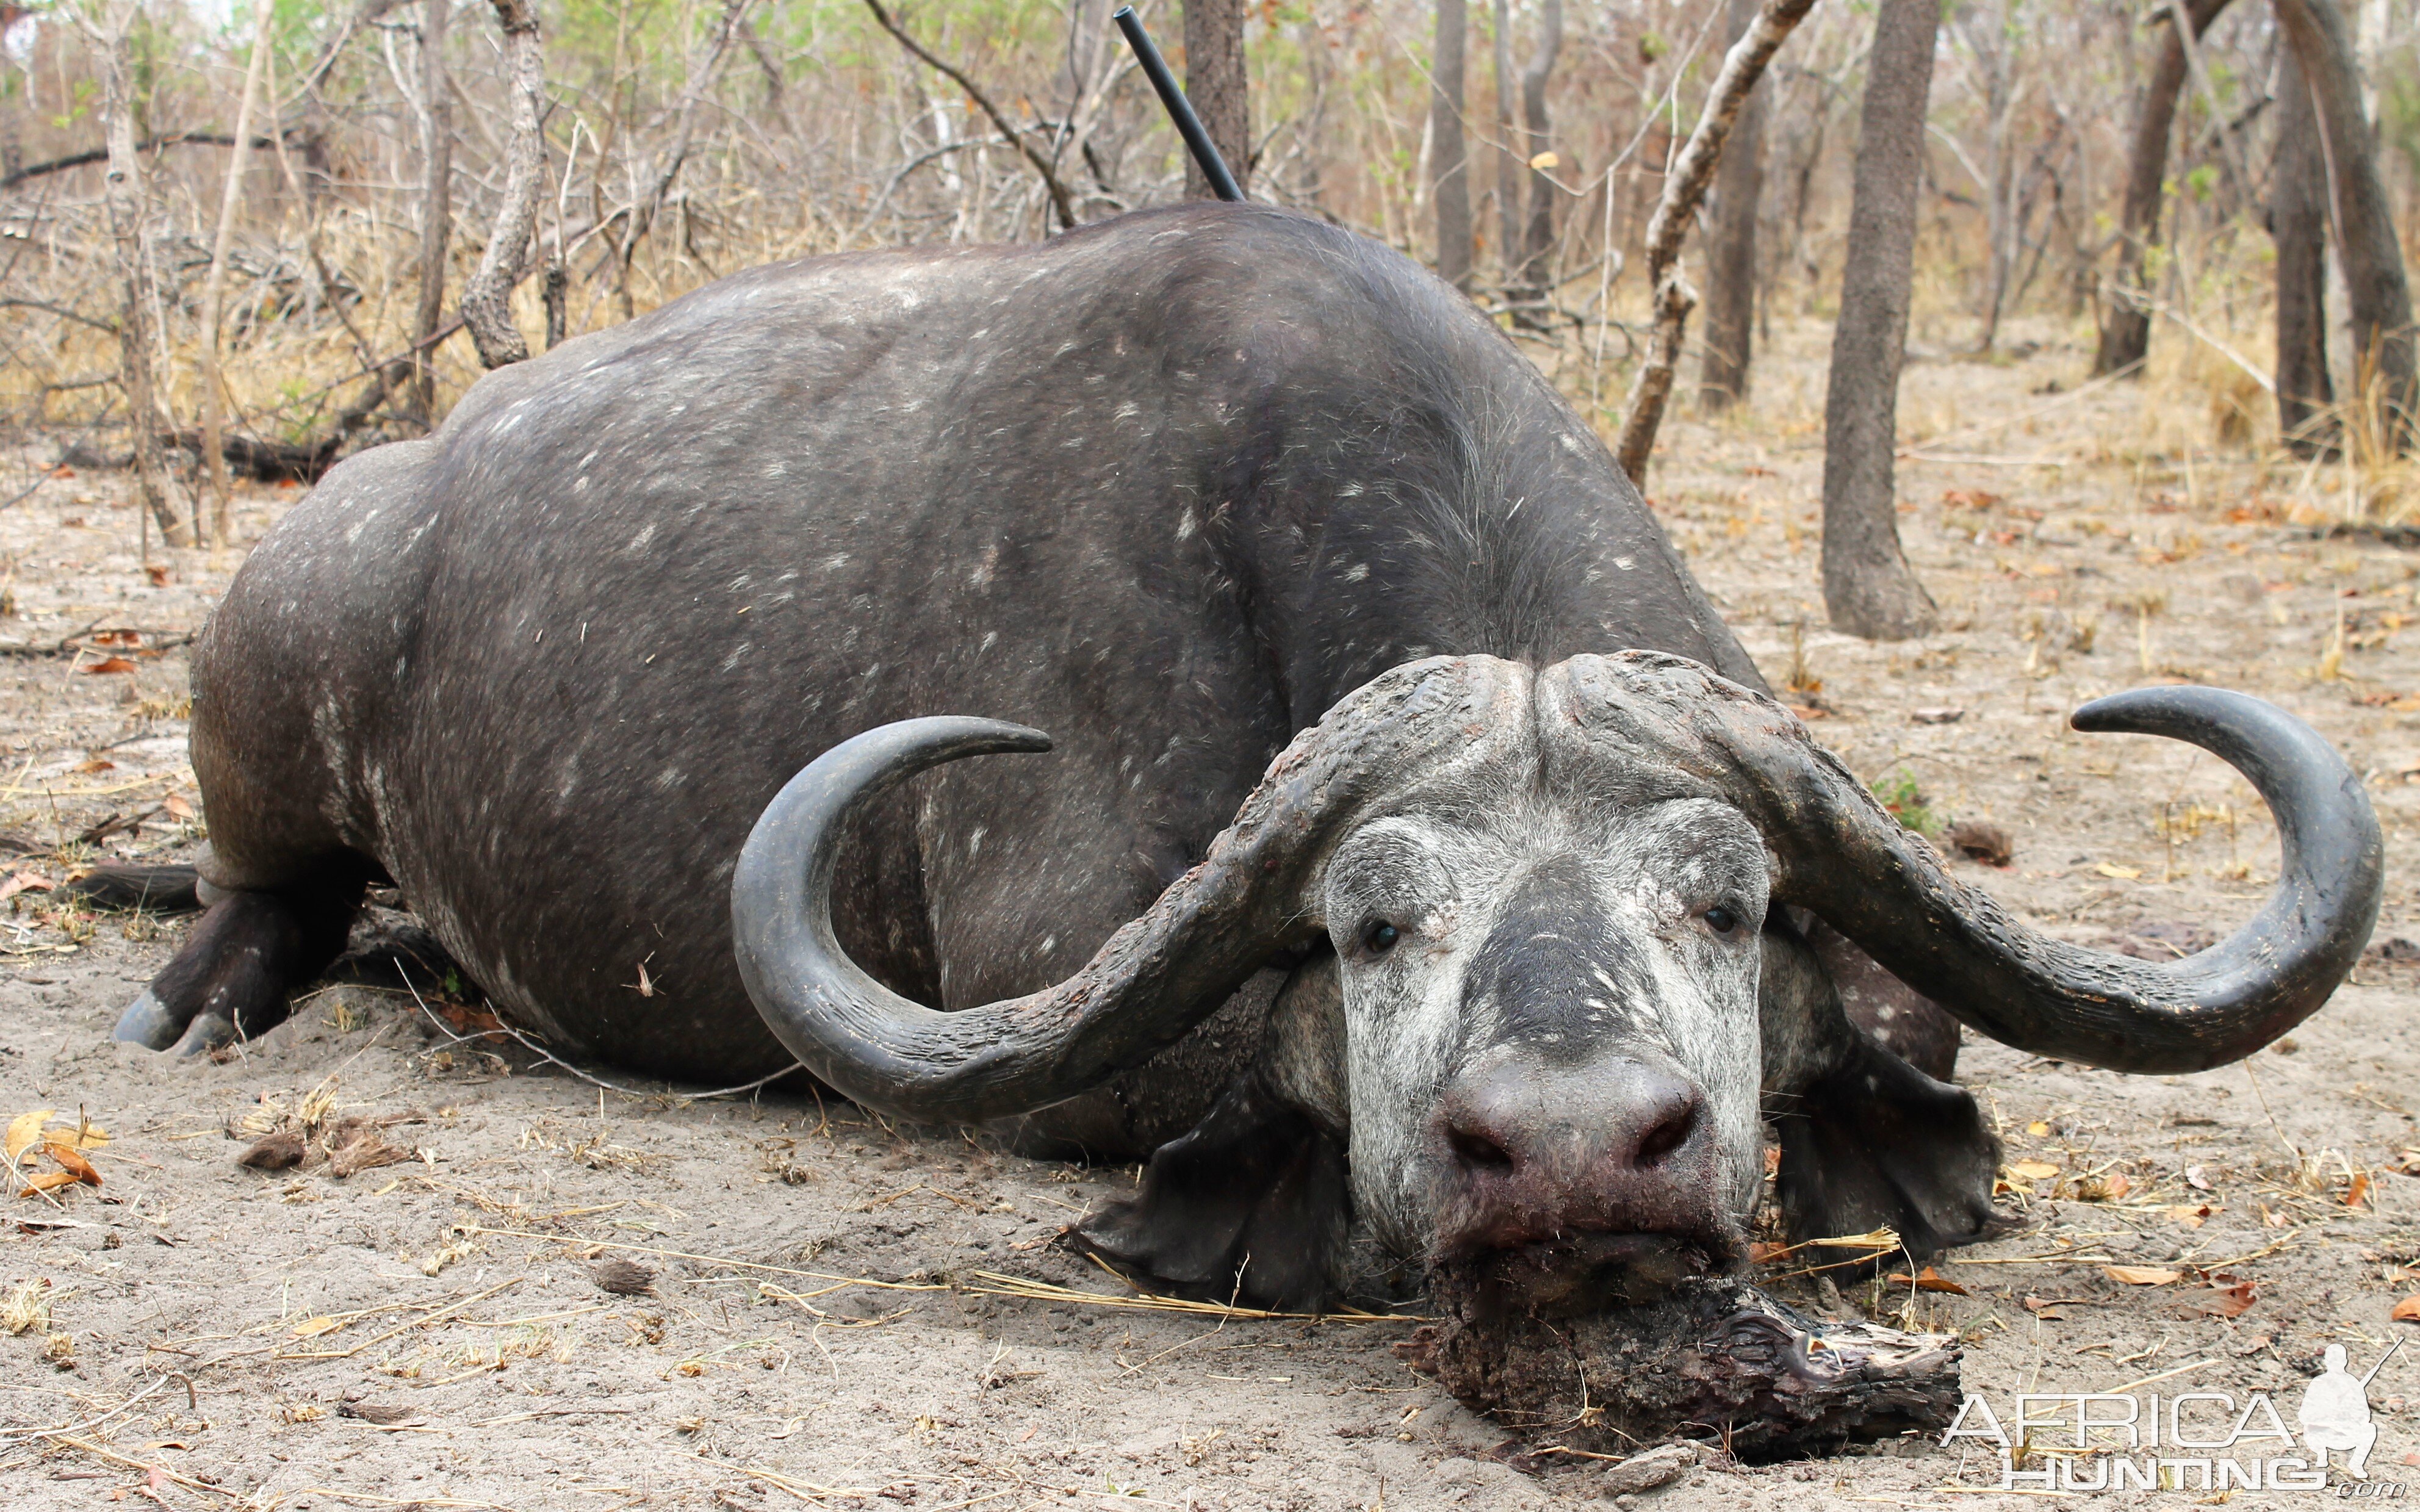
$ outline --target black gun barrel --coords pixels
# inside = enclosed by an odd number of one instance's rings
[[[1236,203],[1246,197],[1132,7],[1120,7],[1112,18],[1125,37],[1187,147],[1218,199]]]

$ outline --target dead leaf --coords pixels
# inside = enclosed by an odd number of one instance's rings
[[[2118,866],[2107,862],[2101,862],[2092,869],[2096,873],[2104,877],[2120,880],[2138,880],[2143,874],[2141,869]]]
[[[5,1149],[8,1160],[13,1161],[42,1138],[42,1126],[54,1115],[55,1109],[44,1108],[18,1116],[8,1123],[5,1135]]]
[[[54,1141],[45,1141],[43,1151],[78,1180],[96,1187],[103,1183],[99,1172],[79,1151],[68,1145]]]
[[[1890,1285],[1912,1285],[1918,1290],[1967,1296],[1972,1294],[1966,1287],[1940,1275],[1935,1268],[1928,1265],[1919,1273],[1913,1276],[1903,1273],[1892,1274],[1886,1278]]]
[[[92,643],[107,646],[136,647],[141,644],[141,634],[132,629],[102,630],[90,637]]]
[[[2114,1281],[2130,1286],[2163,1286],[2180,1280],[2181,1273],[2171,1269],[2120,1265],[2106,1265],[2102,1268],[2104,1274]]]
[[[2391,1311],[2390,1317],[2396,1320],[2420,1322],[2420,1294],[2414,1294],[2397,1301]]]
[[[2022,1304],[2025,1310],[2043,1320],[2064,1320],[2068,1315],[2059,1309],[2073,1303],[2073,1299],[2044,1299],[2029,1295],[2024,1298]]]
[[[92,758],[73,768],[77,773],[86,775],[96,774],[116,769],[116,763],[101,758]]]
[[[503,1042],[508,1038],[498,1017],[490,1011],[450,1002],[439,1002],[433,1006],[436,1012],[458,1034],[467,1037],[476,1034],[490,1042]]]
[[[292,1333],[295,1337],[315,1337],[332,1331],[340,1326],[338,1319],[330,1316],[322,1315],[308,1319],[293,1327]]]
[[[38,1173],[28,1178],[28,1184],[20,1196],[28,1196],[75,1184],[79,1179],[74,1172],[66,1170]]]
[[[1785,1257],[1792,1252],[1792,1246],[1786,1243],[1768,1242],[1752,1242],[1749,1248],[1750,1263],[1759,1265],[1770,1263]]]
[[[170,571],[165,565],[150,564],[145,569],[151,586],[156,587],[166,587],[170,580]]]
[[[2203,1166],[2192,1165],[2185,1169],[2184,1178],[2188,1185],[2197,1190],[2206,1191],[2215,1190]]]
[[[2207,1204],[2197,1205],[2185,1204],[2171,1206],[2165,1210],[2170,1220],[2181,1227],[2199,1227],[2212,1212],[2212,1208]]]
[[[2038,1161],[2027,1160],[2012,1163],[2007,1168],[2010,1175],[2024,1180],[2039,1180],[2051,1179],[2058,1175],[2060,1170],[2059,1166]]]
[[[2212,1285],[2188,1289],[2176,1295],[2180,1310],[2231,1319],[2248,1310],[2257,1300],[2257,1289],[2251,1282],[2235,1282],[2229,1285]]]
[[[2051,1131],[2047,1121],[2037,1120],[2028,1124],[2026,1131],[2029,1135],[2036,1137],[2047,1136]]]
[[[2345,1205],[2350,1208],[2359,1208],[2367,1198],[2371,1189],[2371,1180],[2366,1172],[2355,1174],[2350,1182],[2345,1199]]]
[[[124,656],[113,655],[81,668],[84,674],[90,675],[130,673],[137,670],[135,662]]]
[[[189,802],[180,796],[175,795],[171,795],[163,801],[163,809],[173,817],[181,820],[192,820],[195,815],[195,810]]]
[[[1560,161],[1558,153],[1550,150],[1538,153],[1529,159],[1528,165],[1531,169],[1541,171],[1554,168],[1559,165]]]
[[[25,891],[48,891],[55,889],[55,884],[35,872],[19,872],[4,882],[0,882],[0,901],[5,901]]]
[[[111,1135],[104,1130],[81,1117],[78,1125],[74,1130],[53,1129],[46,1132],[44,1137],[48,1142],[81,1150],[98,1149],[111,1142]]]

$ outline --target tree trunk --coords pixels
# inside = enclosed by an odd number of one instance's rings
[[[1493,64],[1498,144],[1497,206],[1500,229],[1498,254],[1503,284],[1508,289],[1515,281],[1522,239],[1520,200],[1524,163],[1517,147],[1513,110],[1516,86],[1511,61],[1512,53],[1510,0],[1496,0],[1494,13]]]
[[[450,0],[424,0],[420,44],[421,75],[417,109],[424,177],[421,209],[418,298],[414,327],[414,374],[407,405],[423,426],[433,425],[435,407],[434,346],[443,315],[446,259],[450,227],[451,87],[442,54]]]
[[[510,82],[509,136],[506,145],[506,185],[491,237],[462,295],[461,315],[486,368],[492,369],[528,359],[528,346],[510,312],[510,293],[523,272],[527,249],[535,229],[545,155],[542,130],[543,98],[543,58],[536,10],[530,0],[490,0],[500,26]]]
[[[1186,0],[1183,21],[1187,95],[1239,187],[1249,193],[1252,138],[1244,41],[1245,7],[1242,0]],[[1187,153],[1187,198],[1198,200],[1216,197],[1207,179]]]
[[[1927,106],[1939,22],[1938,0],[1881,0],[1863,103],[1841,298],[1827,384],[1823,571],[1827,609],[1834,628],[1868,639],[1900,640],[1930,633],[1938,610],[1906,563],[1897,532],[1895,484],[1896,405],[1908,319]]]
[[[2410,447],[2420,413],[2420,393],[2415,393],[2415,335],[2406,271],[2379,168],[2372,131],[2363,108],[2361,81],[2347,23],[2334,0],[2275,0],[2275,8],[2318,113],[2338,248],[2352,316],[2356,393],[2348,396],[2360,405],[2383,445],[2397,452]]]
[[[0,181],[13,186],[19,179],[24,166],[22,133],[23,118],[30,104],[32,85],[29,60],[23,96],[0,99]],[[4,36],[31,11],[8,0],[0,0],[0,36]],[[6,97],[6,63],[0,63],[0,97]]]
[[[1432,69],[1432,188],[1435,218],[1437,272],[1447,281],[1467,293],[1472,255],[1472,224],[1463,116],[1465,100],[1466,0],[1436,0],[1435,51]]]
[[[1763,172],[1761,142],[1771,90],[1760,83],[1748,96],[1726,141],[1715,184],[1715,199],[1706,244],[1707,288],[1700,403],[1708,410],[1723,409],[1746,395],[1751,355],[1757,281],[1757,221]],[[1730,0],[1726,21],[1726,48],[1744,38],[1759,11],[1757,0]]]
[[[2015,46],[2006,0],[1991,6],[1961,7],[1952,20],[1962,23],[1983,117],[1985,144],[1980,187],[1985,217],[1985,275],[1977,351],[1988,355],[1995,346],[1998,321],[2006,301],[2012,267],[2014,178],[2011,120],[2019,87],[2011,76]]]
[[[2147,261],[2150,248],[2158,244],[2174,116],[2188,71],[2184,46],[2173,23],[2173,11],[2159,12],[2164,27],[2160,53],[2140,101],[2130,147],[2120,222],[2118,260],[2102,321],[2093,376],[2130,372],[2137,376],[2148,352],[2151,315],[2148,305]],[[2207,30],[2228,0],[2188,0],[2187,10],[2196,38]]]
[[[2276,367],[2274,380],[2281,435],[2288,446],[2305,456],[2325,450],[2335,428],[2331,412],[2334,397],[2326,350],[2326,272],[2327,173],[2317,112],[2300,66],[2288,50],[2280,69],[2276,151],[2268,212],[2269,228],[2276,252]]]
[[[128,406],[138,505],[159,526],[163,542],[176,548],[195,544],[192,529],[176,512],[165,489],[159,409],[153,386],[151,314],[154,304],[152,266],[145,232],[148,200],[142,161],[136,148],[133,66],[127,34],[136,13],[133,5],[112,9],[106,29],[85,26],[102,57],[104,130],[108,154],[105,191],[121,300],[118,324],[122,382]]]
[[[1529,194],[1514,290],[1518,296],[1532,302],[1544,301],[1549,292],[1550,266],[1554,239],[1555,183],[1536,163],[1549,149],[1550,126],[1546,92],[1561,41],[1561,0],[1542,0],[1536,47],[1521,79]]]
[[[201,459],[213,501],[210,537],[214,545],[227,545],[230,532],[230,489],[223,445],[221,349],[225,270],[242,183],[251,160],[252,120],[268,57],[272,18],[269,0],[263,0],[255,16],[256,34],[240,102],[205,285],[202,348],[199,364]]]

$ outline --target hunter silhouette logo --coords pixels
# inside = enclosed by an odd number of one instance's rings
[[[2306,1389],[2298,1416],[2314,1466],[2324,1473],[2330,1451],[2342,1450],[2350,1454],[2344,1469],[2357,1479],[2367,1479],[2366,1462],[2378,1434],[2367,1399],[2367,1386],[2402,1345],[2399,1339],[2366,1374],[2355,1378],[2347,1367],[2347,1352],[2342,1345],[2331,1344],[2323,1350],[2323,1370]]]
[[[2401,1498],[2402,1484],[2370,1481],[2367,1464],[2380,1434],[2372,1420],[2367,1388],[2401,1347],[2400,1339],[2363,1374],[2353,1374],[2342,1345],[2325,1347],[2321,1370],[2304,1389],[2296,1418],[2300,1435],[2288,1430],[2267,1392],[2255,1391],[2241,1399],[2225,1390],[2188,1390],[2174,1394],[2024,1394],[2015,1398],[2015,1415],[2005,1423],[1981,1396],[1969,1395],[1942,1441],[1945,1447],[1974,1448],[1978,1440],[1997,1450],[2000,1489],[2045,1493],[2142,1490],[2326,1490],[2332,1456],[2342,1455],[2340,1495]]]

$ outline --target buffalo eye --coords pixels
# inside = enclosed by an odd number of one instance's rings
[[[1401,937],[1398,929],[1390,923],[1382,920],[1373,922],[1365,927],[1360,939],[1364,949],[1372,954],[1383,954],[1391,949]]]
[[[1706,910],[1702,916],[1708,927],[1718,934],[1729,935],[1738,927],[1739,919],[1736,914],[1729,908],[1717,904]]]

